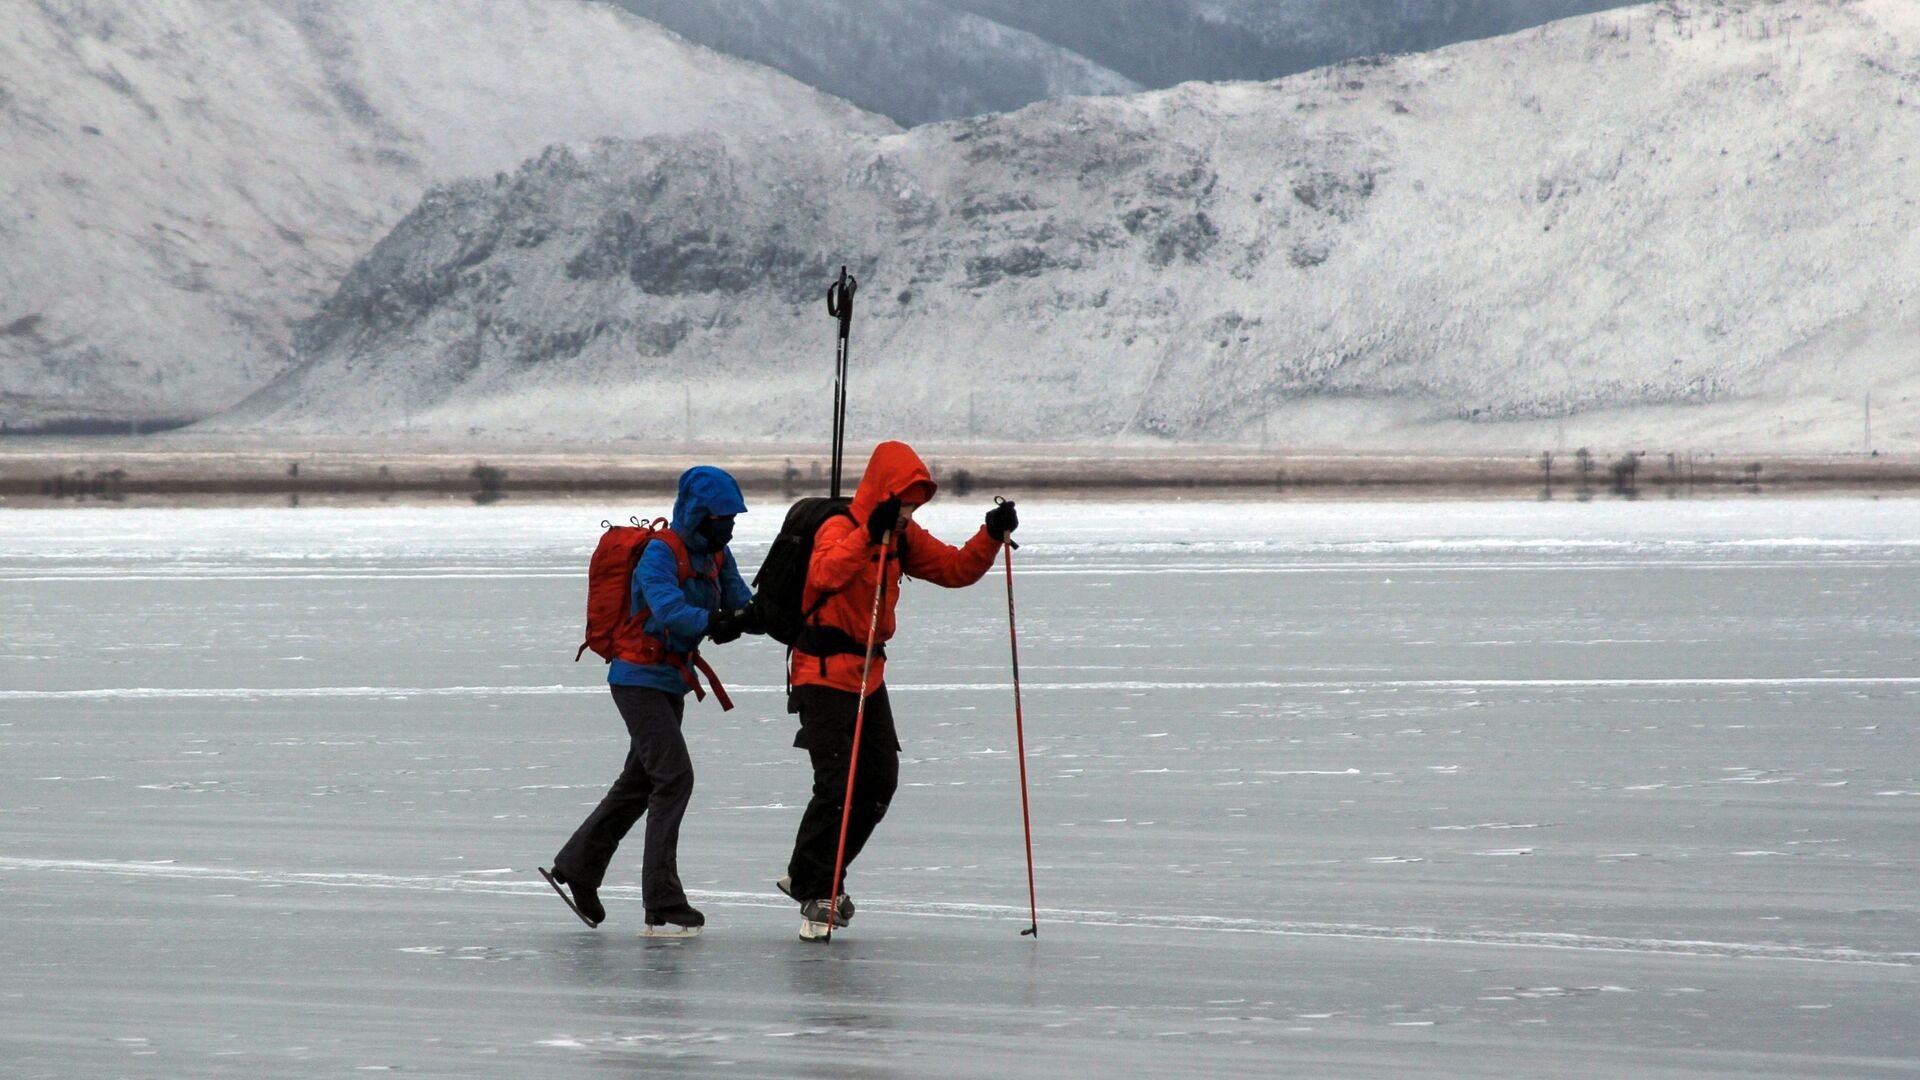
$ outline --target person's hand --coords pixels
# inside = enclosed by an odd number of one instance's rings
[[[726,644],[735,640],[745,631],[748,620],[748,610],[744,609],[721,609],[710,614],[707,633],[708,638],[715,644]]]
[[[1011,533],[1018,527],[1019,521],[1014,502],[1010,500],[1005,500],[998,503],[986,513],[984,524],[990,536],[997,542],[1006,542]]]
[[[757,603],[751,602],[745,607],[738,610],[742,616],[740,628],[743,633],[753,635],[764,635],[766,631],[764,620]]]
[[[901,499],[895,495],[877,506],[869,515],[866,526],[871,542],[876,545],[880,544],[887,533],[893,531],[898,523],[901,511]]]

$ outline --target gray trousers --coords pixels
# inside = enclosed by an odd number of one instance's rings
[[[687,902],[677,867],[677,839],[694,786],[694,771],[681,729],[685,696],[648,688],[612,685],[612,695],[630,735],[630,746],[621,775],[556,856],[553,866],[567,881],[598,889],[618,845],[643,815],[647,818],[642,864],[643,902],[647,909],[669,908]]]

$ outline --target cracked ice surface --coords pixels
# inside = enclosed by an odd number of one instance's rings
[[[970,591],[908,583],[889,676],[906,752],[894,809],[849,881],[861,914],[828,948],[798,943],[793,908],[773,891],[809,780],[781,703],[778,649],[760,640],[710,650],[740,707],[691,706],[686,727],[700,778],[680,848],[683,876],[711,926],[699,941],[641,941],[637,838],[614,863],[602,929],[583,929],[533,875],[610,781],[625,748],[595,665],[574,663],[583,565],[606,507],[573,504],[468,508],[9,511],[0,515],[0,1048],[10,1076],[297,1076],[388,1069],[415,1075],[1140,1076],[1910,1075],[1920,1064],[1912,1011],[1920,967],[1920,668],[1920,503],[1834,500],[1517,504],[1024,503],[1017,583],[1041,938],[1029,940],[1002,568]],[[757,565],[779,508],[755,502],[736,551]],[[978,507],[934,504],[921,520],[956,541],[978,520]]]

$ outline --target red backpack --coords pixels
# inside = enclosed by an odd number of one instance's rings
[[[669,527],[666,518],[656,518],[650,524],[607,525],[590,561],[585,637],[575,656],[576,663],[589,648],[609,664],[615,658],[638,665],[668,664],[678,670],[698,701],[706,696],[695,669],[705,674],[724,711],[734,706],[717,676],[696,649],[688,652],[669,651],[663,638],[644,629],[651,611],[644,608],[636,614],[628,616],[633,573],[647,543],[657,540],[665,543],[674,555],[680,585],[696,575],[683,539]],[[717,584],[725,553],[716,553],[711,570],[698,575]]]

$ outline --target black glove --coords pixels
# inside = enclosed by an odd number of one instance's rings
[[[738,610],[742,616],[740,628],[744,634],[762,635],[766,633],[765,621],[756,596],[755,601],[750,601],[747,607]]]
[[[707,632],[708,638],[715,644],[726,644],[740,637],[746,626],[748,615],[747,609],[721,609],[710,614]]]
[[[990,536],[997,542],[1005,542],[1009,536],[1018,526],[1019,522],[1014,501],[1006,500],[998,503],[985,514],[985,526]]]
[[[901,510],[901,499],[896,495],[877,506],[870,514],[866,523],[866,527],[872,543],[877,545],[881,543],[885,534],[895,529]]]

